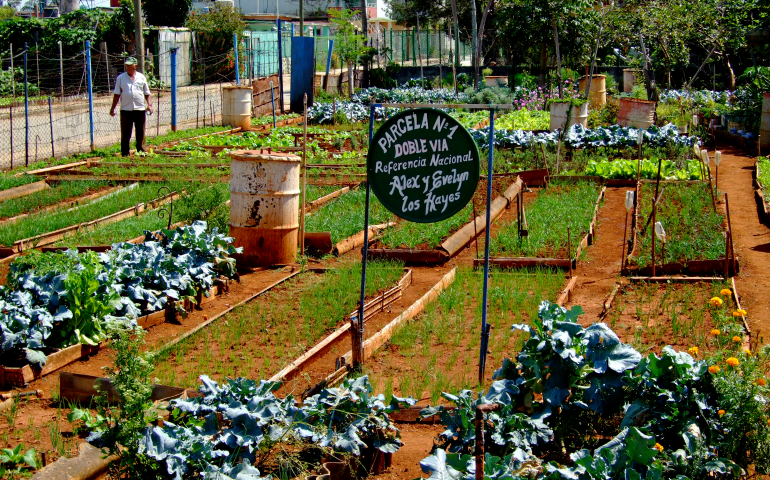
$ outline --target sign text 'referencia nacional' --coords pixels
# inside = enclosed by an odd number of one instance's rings
[[[468,131],[454,118],[439,110],[427,109],[406,110],[389,119],[376,132],[370,146],[367,159],[367,177],[376,196],[387,209],[400,217],[414,222],[431,223],[446,219],[457,213],[471,200],[479,181],[479,152],[475,142]]]

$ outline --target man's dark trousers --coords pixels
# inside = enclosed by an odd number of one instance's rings
[[[132,131],[135,126],[137,151],[144,151],[144,143],[145,123],[146,117],[145,110],[132,110],[134,111],[120,110],[121,136],[121,156],[128,156],[130,151],[129,147]]]

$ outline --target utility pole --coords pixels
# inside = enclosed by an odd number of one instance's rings
[[[300,31],[299,36],[302,37],[304,36],[304,0],[300,0],[299,3],[299,13]]]
[[[142,23],[142,13],[141,0],[134,0],[135,33],[135,46],[138,63],[137,69],[144,74],[144,47]]]

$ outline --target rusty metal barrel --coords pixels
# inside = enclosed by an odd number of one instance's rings
[[[301,161],[296,155],[277,153],[264,153],[258,149],[250,151],[235,151],[231,152],[231,182],[230,234],[234,239],[234,246],[245,248],[243,253],[235,257],[241,265],[254,266],[267,266],[293,263],[296,259],[299,222],[300,169]]]
[[[655,108],[656,102],[626,97],[619,100],[619,107],[617,123],[622,126],[646,129],[654,123]]]

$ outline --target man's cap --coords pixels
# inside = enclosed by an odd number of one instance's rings
[[[126,65],[135,65],[138,63],[136,58],[132,56],[129,56],[125,58],[124,63]]]

